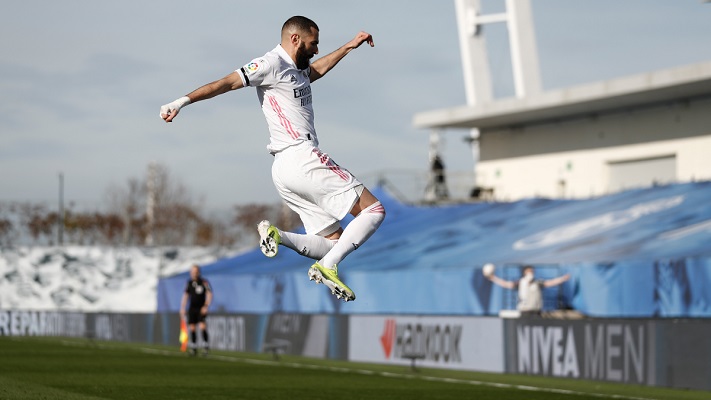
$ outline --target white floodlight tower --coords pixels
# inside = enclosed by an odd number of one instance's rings
[[[540,76],[530,0],[506,0],[506,12],[497,14],[481,15],[481,0],[455,0],[455,4],[466,95],[467,106],[494,102],[486,43],[481,27],[485,24],[505,22],[508,28],[512,66],[516,97],[522,98],[541,92]],[[474,186],[476,186],[476,166],[479,160],[479,129],[472,128],[468,139],[471,144],[475,176]],[[438,136],[439,130],[430,133]]]

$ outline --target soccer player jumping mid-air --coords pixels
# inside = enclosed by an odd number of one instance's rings
[[[272,168],[273,183],[286,204],[299,215],[307,234],[282,231],[266,220],[259,223],[260,247],[265,256],[273,257],[277,254],[278,246],[282,245],[316,261],[308,271],[309,279],[326,285],[337,298],[347,301],[355,300],[355,293],[339,279],[337,266],[345,257],[364,243],[379,227],[385,216],[385,210],[376,197],[347,170],[341,167],[318,147],[319,142],[314,126],[311,84],[322,77],[352,50],[364,43],[375,46],[370,33],[360,32],[345,45],[311,63],[311,58],[318,53],[319,29],[315,22],[303,16],[293,16],[284,23],[281,32],[281,43],[261,57],[256,58],[223,78],[200,87],[187,95],[161,107],[160,117],[170,123],[186,105],[211,98],[227,92],[249,86],[256,88],[257,96],[269,128],[270,142],[267,148],[274,157]],[[355,218],[343,229],[340,223],[350,212]]]

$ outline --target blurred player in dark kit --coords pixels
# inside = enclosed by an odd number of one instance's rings
[[[199,265],[193,265],[190,270],[190,278],[187,282],[181,302],[180,311],[180,315],[181,319],[185,319],[186,307],[189,304],[187,315],[187,321],[190,334],[189,354],[196,355],[198,350],[196,324],[197,324],[202,332],[203,355],[207,355],[209,348],[206,321],[209,306],[212,302],[213,294],[211,286],[208,280],[202,277]]]

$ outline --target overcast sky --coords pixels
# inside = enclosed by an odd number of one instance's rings
[[[69,0],[53,2],[34,0],[4,0],[0,20],[0,201],[56,202],[59,172],[65,175],[65,199],[83,207],[100,208],[110,185],[123,185],[130,177],[143,177],[150,161],[162,163],[209,209],[247,203],[279,201],[270,179],[271,156],[267,153],[268,132],[253,89],[244,89],[186,107],[173,124],[166,124],[157,116],[160,106],[227,74],[277,45],[281,24],[292,15],[307,15],[319,24],[321,56],[349,41],[360,29],[373,33],[375,48],[362,47],[348,55],[331,73],[313,85],[316,126],[323,150],[369,185],[381,172],[400,180],[416,179],[427,171],[428,133],[411,126],[415,112],[464,105],[465,99],[453,0],[267,1],[107,1]],[[711,5],[697,0],[532,0],[543,87],[551,89],[711,60]],[[499,97],[513,93],[504,25],[487,27],[494,88]],[[469,172],[473,164],[461,130],[446,134],[444,158],[449,171]],[[484,0],[485,12],[502,12],[504,0]]]

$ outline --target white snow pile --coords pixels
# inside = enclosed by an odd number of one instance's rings
[[[157,284],[159,278],[186,271],[194,264],[205,265],[221,258],[235,256],[239,252],[204,248],[128,248],[65,246],[61,247],[34,247],[0,248],[0,309],[37,310],[65,310],[91,312],[155,312],[157,304]]]

